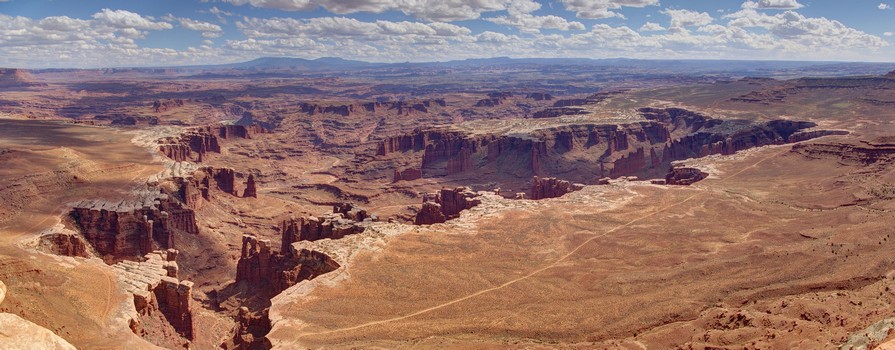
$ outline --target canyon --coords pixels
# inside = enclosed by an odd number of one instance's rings
[[[559,66],[561,73],[515,68],[525,73],[498,80],[508,72],[480,67],[461,83],[423,67],[406,68],[413,79],[372,69],[348,76],[306,75],[255,79],[229,75],[155,78],[156,71],[82,72],[0,70],[0,158],[9,166],[0,171],[0,325],[21,328],[15,341],[56,343],[61,348],[289,349],[294,348],[829,348],[890,345],[893,308],[890,224],[895,207],[895,142],[891,67],[870,77],[775,79],[698,75],[676,79],[623,70],[613,80],[568,79],[583,68]]]

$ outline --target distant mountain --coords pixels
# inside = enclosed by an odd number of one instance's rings
[[[0,68],[0,87],[6,88],[7,87],[19,87],[28,86],[32,85],[31,76],[26,70],[20,69],[4,68]]]
[[[334,57],[327,57],[310,60],[308,59],[285,57],[264,57],[246,62],[203,67],[204,68],[239,69],[280,69],[303,70],[323,70],[340,69],[338,70],[351,69],[368,68],[373,66],[382,65],[369,62],[350,60]]]
[[[176,67],[175,69],[188,74],[200,71],[202,77],[252,76],[263,77],[290,76],[296,74],[307,74],[358,71],[368,71],[380,69],[387,69],[393,72],[402,70],[411,73],[415,71],[431,69],[533,69],[569,66],[574,66],[586,70],[593,66],[595,70],[610,69],[633,69],[642,74],[698,74],[703,75],[793,78],[807,76],[881,75],[892,70],[892,63],[860,63],[838,62],[721,60],[651,60],[622,58],[600,59],[578,58],[516,58],[504,57],[482,58],[434,62],[377,63],[331,57],[311,59],[284,57],[264,57],[245,62],[219,65]]]

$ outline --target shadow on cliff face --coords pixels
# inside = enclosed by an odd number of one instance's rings
[[[542,128],[522,134],[508,134],[472,133],[450,128],[438,128],[417,130],[410,134],[385,138],[376,148],[373,165],[368,164],[370,155],[361,155],[352,165],[360,169],[388,169],[393,171],[396,181],[404,180],[405,174],[418,175],[422,178],[469,179],[495,183],[504,188],[524,188],[531,176],[556,177],[573,183],[596,184],[602,179],[629,176],[664,179],[674,161],[717,154],[727,155],[755,147],[798,142],[827,135],[842,135],[845,131],[816,129],[817,124],[802,121],[776,120],[764,122],[730,119],[719,119],[679,108],[643,108],[639,111],[643,120],[614,123],[574,123]],[[370,176],[388,176],[381,171]]]

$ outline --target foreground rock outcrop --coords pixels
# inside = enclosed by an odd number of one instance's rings
[[[49,330],[39,326],[14,314],[8,313],[0,313],[0,346],[4,349],[43,349],[66,350],[75,350],[77,349],[65,340]],[[0,304],[2,304],[6,296],[7,290],[6,285],[0,280]]]

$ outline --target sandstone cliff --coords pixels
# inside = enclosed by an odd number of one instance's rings
[[[188,176],[177,176],[164,181],[172,185],[152,187],[140,193],[137,199],[115,202],[101,201],[84,201],[76,205],[69,215],[84,238],[98,254],[109,261],[143,256],[156,248],[175,248],[175,237],[179,234],[198,234],[198,227],[196,223],[195,210],[200,209],[204,202],[212,200],[217,193],[236,197],[235,180],[235,172],[228,168],[203,167],[194,171]],[[58,238],[61,246],[67,243]]]
[[[30,74],[26,70],[10,68],[0,68],[0,88],[19,88],[33,85]]]
[[[477,193],[466,187],[458,187],[453,189],[443,189],[436,193],[424,195],[422,208],[417,214],[414,221],[415,225],[427,225],[444,222],[450,219],[456,218],[463,210],[471,208],[481,203]]]
[[[690,185],[706,178],[709,174],[696,168],[688,167],[674,166],[669,171],[665,177],[665,184],[672,185]]]
[[[233,139],[252,139],[255,135],[266,133],[265,129],[257,125],[222,125],[218,126],[213,126],[199,127],[190,129],[179,137],[168,138],[159,141],[159,151],[167,157],[176,161],[188,161],[201,162],[206,154],[211,153],[222,153],[222,147],[221,145],[224,140]]]
[[[333,206],[333,212],[316,217],[312,216],[286,220],[281,223],[281,251],[286,252],[294,241],[311,241],[328,238],[333,239],[338,239],[344,236],[363,232],[365,228],[360,224],[367,220],[376,220],[374,216],[369,215],[365,210],[349,203]]]
[[[192,282],[178,280],[177,251],[171,249],[163,251],[155,251],[145,255],[141,261],[122,261],[111,266],[124,284],[127,291],[133,295],[137,318],[131,321],[131,329],[137,334],[157,344],[175,345],[165,331],[168,327],[187,340],[192,340],[194,336],[194,330],[192,302]],[[147,327],[150,323],[154,327]]]
[[[322,239],[338,239],[348,235],[364,232],[363,223],[373,221],[377,218],[355,204],[346,203],[333,206],[332,213],[314,217],[284,220],[281,225],[281,242],[279,252],[273,250],[270,241],[257,238],[247,234],[243,238],[241,254],[237,266],[236,283],[245,284],[270,292],[273,296],[300,281],[313,278],[319,275],[336,269],[340,266],[328,256],[320,252],[296,247],[294,243],[300,241],[312,241]]]
[[[237,266],[236,284],[246,284],[256,290],[265,290],[272,296],[277,294],[300,281],[307,280],[336,269],[340,266],[326,254],[312,250],[295,248],[292,244],[285,253],[271,250],[270,242],[250,235],[244,235],[241,253]]]
[[[562,180],[555,178],[541,178],[536,176],[532,178],[532,185],[530,198],[534,200],[559,197],[570,192],[579,190],[583,188],[583,185],[579,184],[574,184],[568,181]]]
[[[809,122],[778,120],[757,123],[743,120],[722,120],[679,108],[658,109],[645,108],[640,110],[643,119],[622,124],[601,124],[595,123],[569,124],[533,130],[525,134],[502,134],[472,133],[444,127],[416,130],[410,134],[389,137],[378,143],[377,154],[383,161],[394,157],[394,153],[404,153],[406,158],[419,160],[420,173],[429,176],[443,176],[464,173],[475,170],[484,173],[497,173],[522,178],[560,174],[569,181],[587,183],[603,177],[637,176],[646,178],[664,176],[673,161],[716,154],[730,154],[758,146],[798,142],[817,137],[845,132],[814,129],[816,125]]]

